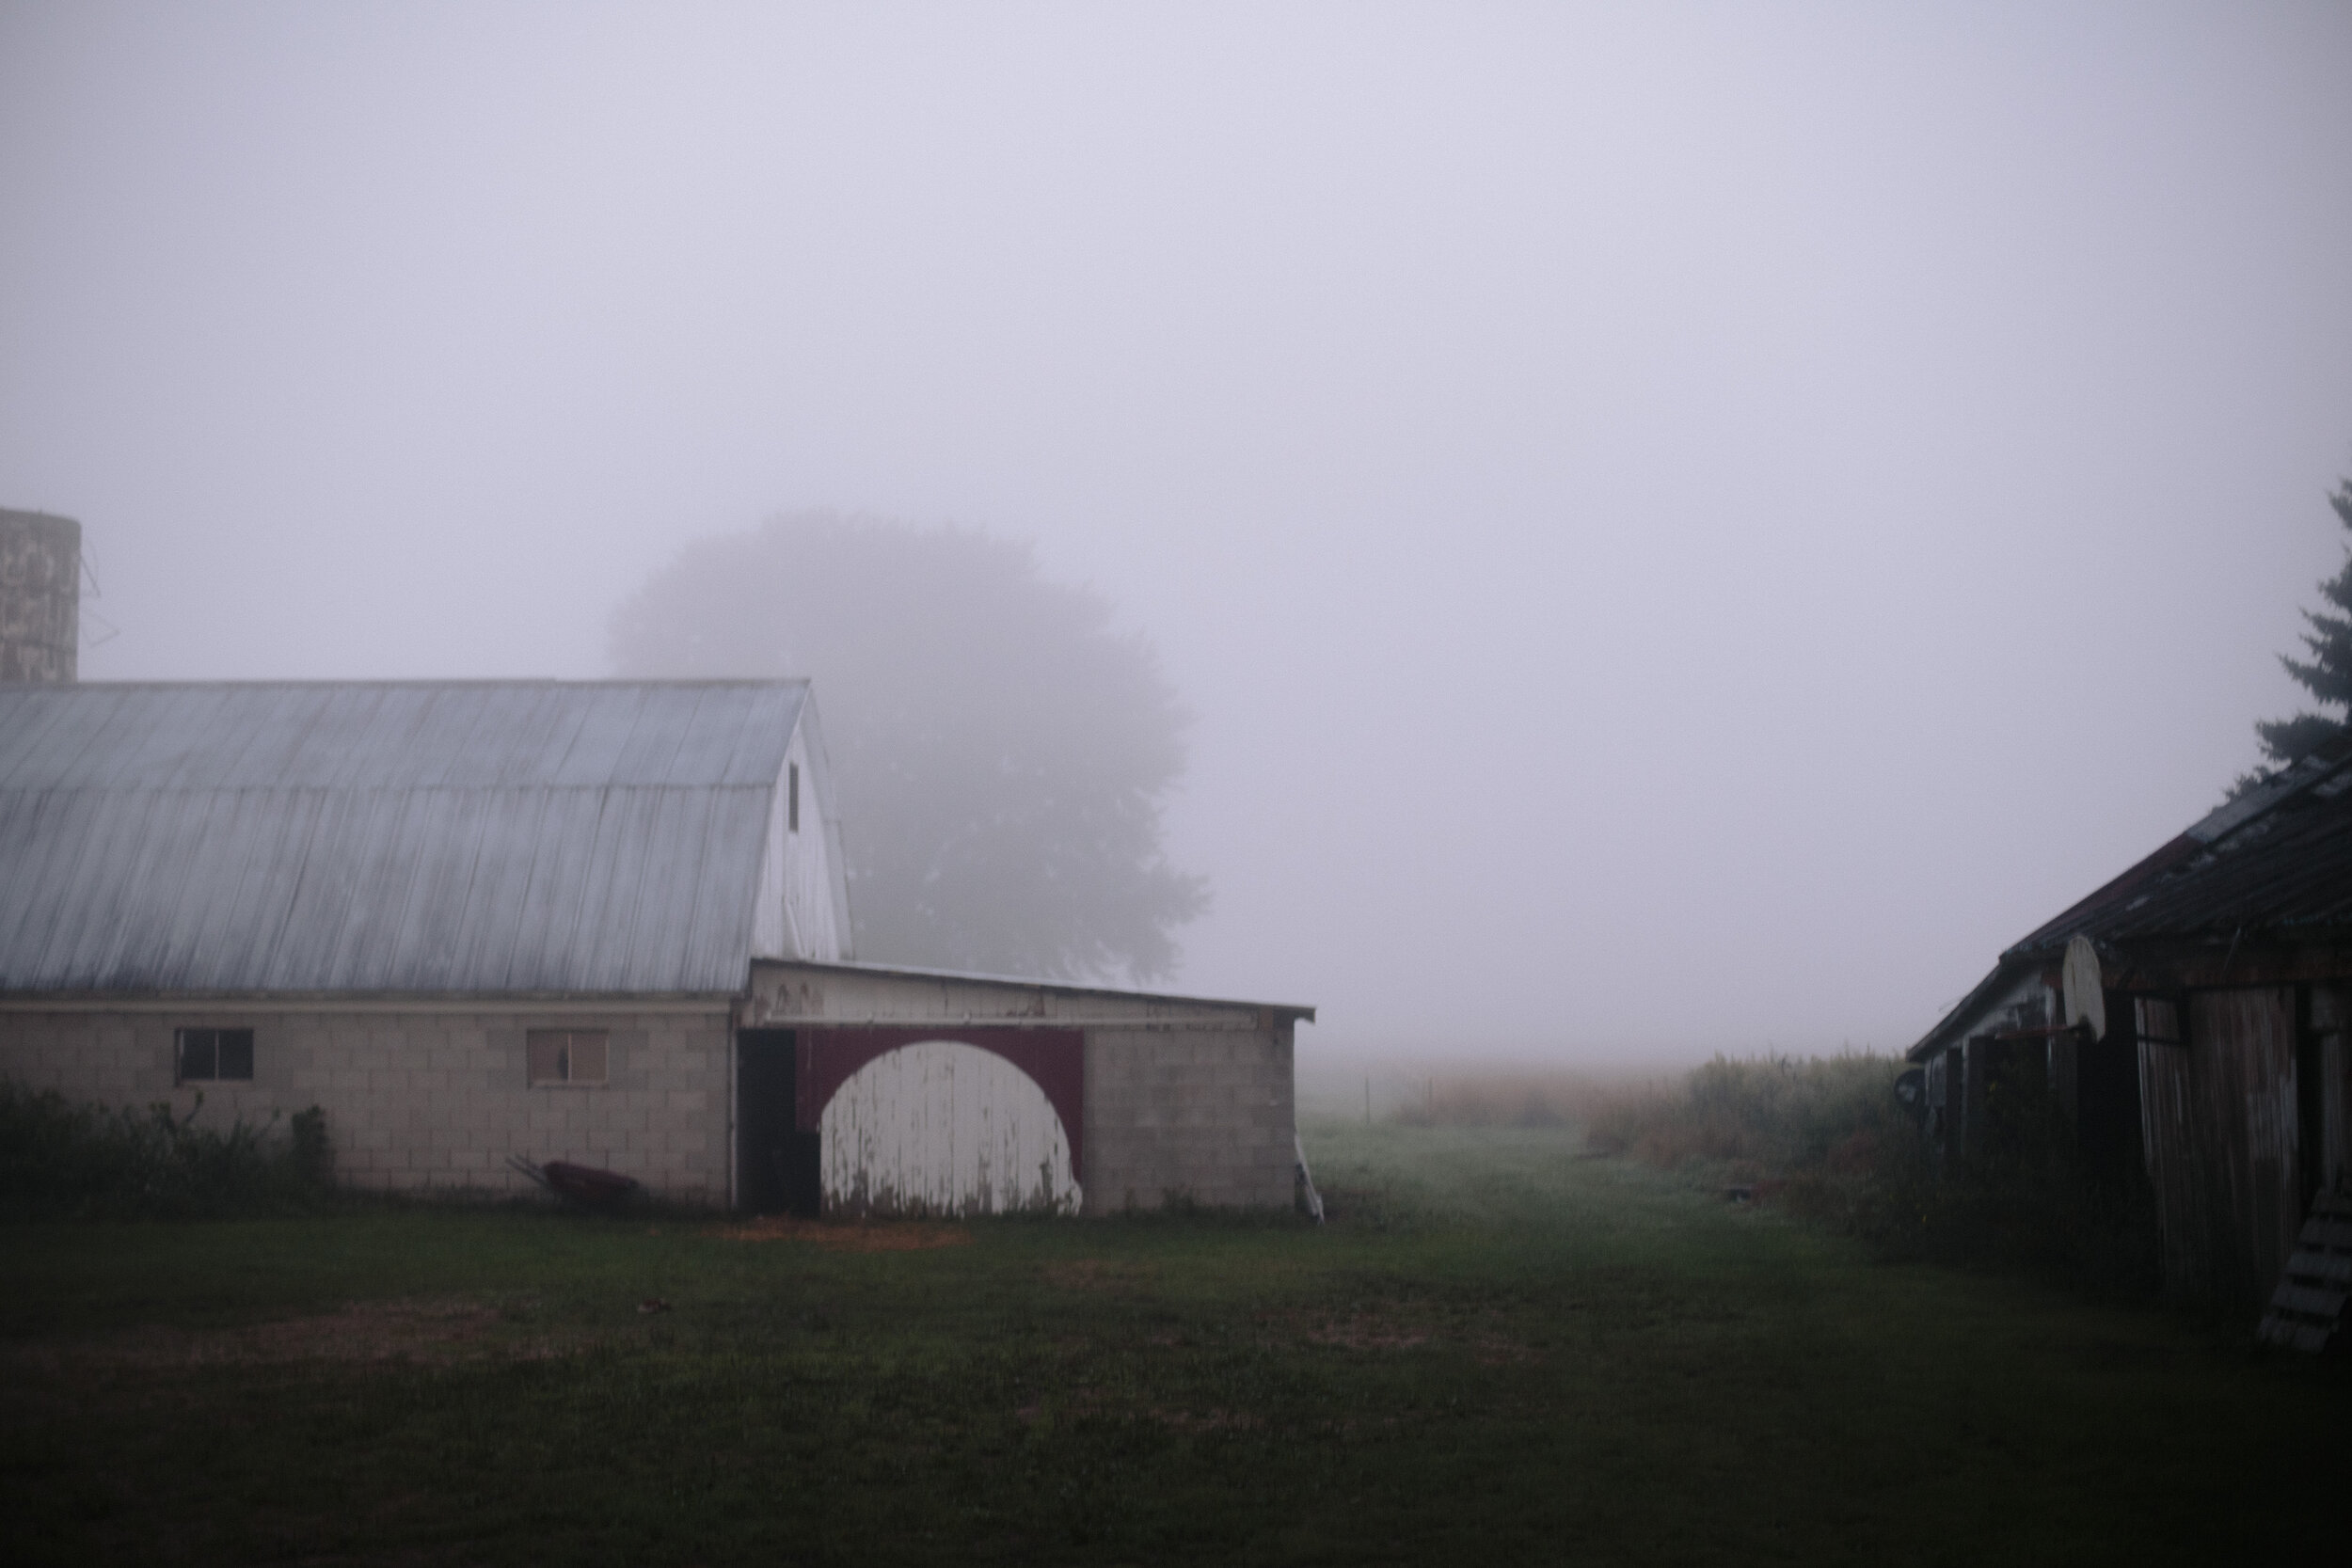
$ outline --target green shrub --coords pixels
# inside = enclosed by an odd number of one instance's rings
[[[286,1131],[232,1120],[226,1130],[197,1126],[203,1103],[200,1092],[187,1117],[176,1117],[168,1104],[117,1108],[72,1103],[55,1090],[36,1091],[0,1080],[0,1212],[17,1215],[96,1217],[201,1217],[297,1211],[313,1207],[330,1191],[332,1158],[324,1112],[315,1107],[294,1116]]]
[[[290,1155],[295,1174],[312,1188],[324,1190],[331,1185],[333,1174],[333,1153],[325,1113],[321,1107],[313,1105],[291,1117],[289,1121]]]
[[[1628,1155],[1662,1168],[1697,1170],[1737,1180],[1763,1180],[1826,1166],[1835,1153],[1841,1164],[1851,1164],[1869,1146],[1908,1130],[1892,1090],[1902,1063],[1868,1053],[1808,1058],[1733,1058],[1718,1054],[1677,1085],[1659,1086],[1606,1103],[1585,1123],[1588,1145],[1598,1152]]]

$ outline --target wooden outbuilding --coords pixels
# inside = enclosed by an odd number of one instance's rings
[[[2269,1300],[2321,1195],[2352,1193],[2352,1059],[2344,1039],[2352,1007],[2352,738],[2339,738],[2233,800],[2004,953],[1993,973],[1907,1053],[1926,1070],[1930,1126],[1951,1161],[1983,1158],[2003,1131],[2004,1095],[2030,1104],[2046,1095],[2092,1159],[2139,1166],[2153,1186],[2168,1281],[2175,1290],[2255,1303]]]

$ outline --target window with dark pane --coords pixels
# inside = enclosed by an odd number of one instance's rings
[[[181,1028],[175,1031],[175,1081],[180,1084],[212,1082],[250,1082],[254,1076],[254,1031],[249,1028]]]
[[[532,1086],[567,1085],[601,1086],[608,1081],[609,1041],[605,1031],[554,1030],[529,1030],[526,1035],[529,1083]]]
[[[797,764],[787,764],[787,825],[789,832],[799,832],[800,773]]]

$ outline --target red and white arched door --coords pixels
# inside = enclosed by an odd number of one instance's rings
[[[812,1030],[800,1033],[795,1121],[805,1131],[818,1132],[823,1208],[828,1213],[961,1215],[1025,1211],[1074,1213],[1082,1205],[1083,1035],[1073,1030]]]

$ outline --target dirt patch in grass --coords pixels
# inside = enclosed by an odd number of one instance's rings
[[[1139,1405],[1123,1402],[1098,1388],[1082,1387],[1051,1402],[1034,1401],[1016,1408],[1015,1417],[1026,1426],[1049,1418],[1060,1424],[1090,1419],[1132,1420],[1190,1434],[1255,1430],[1265,1426],[1263,1418],[1253,1413],[1218,1406],[1199,1411],[1162,1405]]]
[[[1282,1338],[1295,1337],[1311,1344],[1367,1354],[1392,1353],[1425,1348],[1468,1349],[1482,1365],[1521,1365],[1539,1359],[1534,1348],[1495,1323],[1406,1307],[1374,1307],[1337,1316],[1309,1316],[1272,1320],[1271,1324]]]
[[[748,1242],[801,1241],[840,1251],[869,1252],[914,1250],[968,1244],[973,1240],[969,1229],[960,1226],[920,1221],[863,1221],[852,1224],[836,1224],[777,1214],[714,1227],[710,1233],[726,1240]]]
[[[1426,1344],[1432,1337],[1428,1326],[1393,1315],[1369,1312],[1325,1320],[1307,1328],[1304,1337],[1311,1342],[1355,1351],[1393,1351],[1416,1348]]]
[[[1151,1280],[1154,1271],[1145,1264],[1094,1258],[1049,1262],[1043,1265],[1043,1275],[1048,1282],[1060,1288],[1124,1293],[1138,1290]]]
[[[1150,1419],[1168,1429],[1196,1434],[1227,1431],[1248,1431],[1261,1428],[1265,1424],[1262,1418],[1248,1411],[1235,1411],[1218,1407],[1198,1412],[1153,1407],[1148,1414]]]
[[[477,1356],[534,1361],[570,1354],[583,1346],[505,1333],[509,1314],[498,1306],[469,1299],[437,1298],[354,1303],[332,1312],[216,1330],[192,1330],[152,1324],[88,1341],[10,1347],[6,1362],[29,1370],[58,1370],[69,1365],[158,1369],[232,1365],[275,1365],[316,1361],[348,1364],[396,1362],[444,1363]]]

